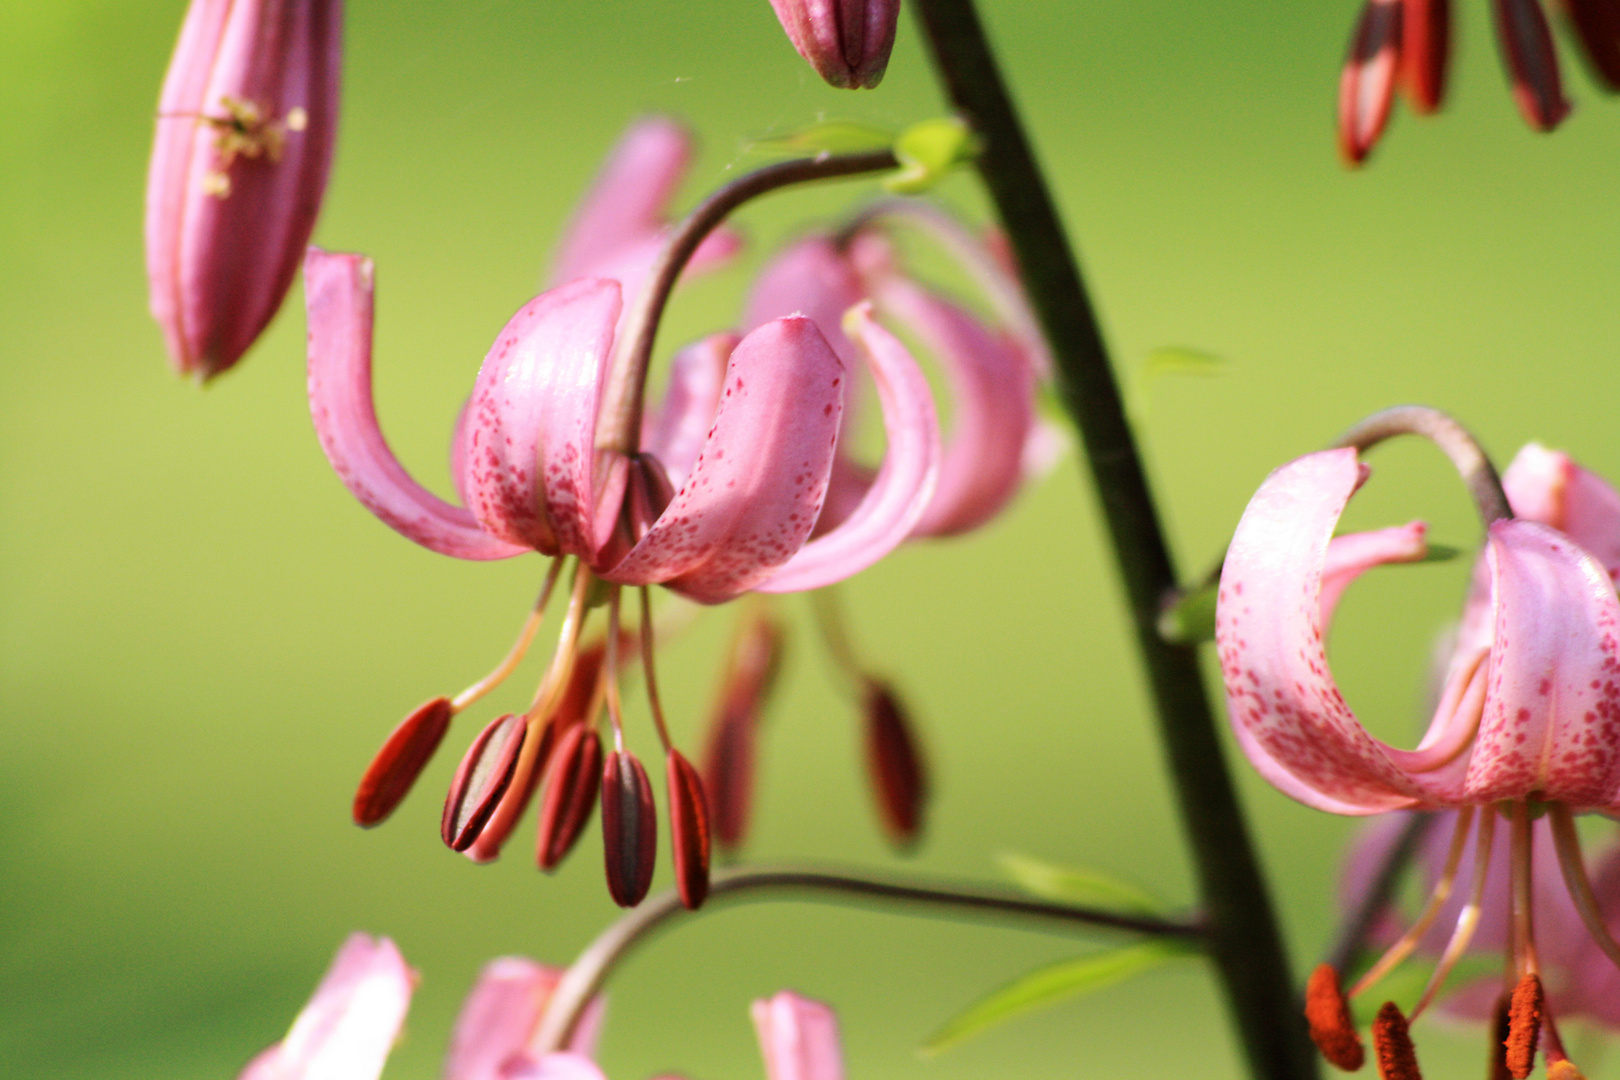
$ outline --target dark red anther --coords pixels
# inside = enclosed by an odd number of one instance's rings
[[[863,688],[863,704],[866,755],[870,779],[876,792],[881,820],[892,842],[903,848],[914,844],[920,834],[924,804],[927,798],[927,779],[920,751],[903,709],[891,688],[879,680],[867,678]]]
[[[1406,1018],[1393,1002],[1386,1002],[1377,1013],[1372,1026],[1372,1035],[1380,1080],[1422,1080]]]
[[[1513,85],[1514,96],[1527,123],[1538,131],[1550,131],[1568,115],[1572,107],[1564,95],[1551,31],[1539,0],[1493,0],[1499,42]]]
[[[1338,118],[1340,149],[1349,164],[1360,164],[1381,136],[1389,116],[1399,64],[1403,18],[1402,0],[1367,0],[1356,26],[1340,83]]]
[[[526,764],[519,753],[510,781],[475,838],[463,853],[474,862],[485,863],[495,860],[534,796],[555,738],[553,727],[547,724],[541,731],[539,744],[533,759]]]
[[[784,634],[777,620],[762,615],[745,617],[734,640],[728,665],[722,680],[720,698],[706,744],[702,772],[715,839],[725,851],[741,846],[747,832],[753,797],[756,736],[765,703],[771,693],[781,661]]]
[[[1539,976],[1527,972],[1519,981],[1512,992],[1509,1007],[1508,1033],[1505,1042],[1504,1064],[1514,1080],[1526,1080],[1533,1068],[1535,1055],[1541,1031],[1544,1005],[1544,992]]]
[[[710,864],[710,829],[706,796],[698,772],[680,752],[671,747],[667,756],[667,785],[671,837],[676,883],[683,906],[693,911],[701,906],[708,893]]]
[[[511,782],[526,732],[526,725],[521,716],[508,714],[498,718],[486,727],[472,743],[457,770],[447,797],[441,822],[441,837],[454,851],[464,851],[473,844]]]
[[[1498,999],[1493,1019],[1488,1070],[1488,1080],[1512,1080],[1506,1062],[1506,1048],[1510,1030],[1510,1012],[1511,996],[1503,993]]]
[[[634,907],[644,898],[650,886],[656,858],[656,812],[650,783],[642,764],[631,753],[616,751],[607,757],[602,776],[601,790],[604,848],[607,880],[610,894],[621,907]]]
[[[1400,81],[1415,111],[1426,114],[1436,111],[1443,101],[1450,56],[1450,0],[1403,0],[1400,55]]]
[[[362,777],[354,798],[352,812],[355,823],[368,828],[379,824],[391,814],[408,793],[443,739],[453,715],[449,698],[439,697],[426,702],[406,717],[393,731],[376,754]]]
[[[1579,40],[1594,77],[1612,91],[1620,89],[1620,6],[1612,0],[1564,0],[1562,5]]]
[[[1308,981],[1305,998],[1305,1013],[1311,1038],[1326,1059],[1342,1071],[1358,1071],[1364,1063],[1366,1053],[1351,1016],[1348,1003],[1341,988],[1339,974],[1331,965],[1323,963],[1316,968]]]
[[[571,850],[588,821],[596,800],[603,772],[601,741],[593,725],[573,723],[560,737],[547,770],[540,812],[536,858],[540,868],[548,872],[556,868]]]

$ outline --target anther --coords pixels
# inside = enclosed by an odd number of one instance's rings
[[[899,847],[908,847],[915,843],[921,830],[923,809],[927,796],[927,782],[922,757],[901,704],[890,687],[879,680],[867,677],[862,688],[862,708],[865,725],[865,745],[869,775],[877,796],[881,820],[892,841]]]
[[[476,840],[511,781],[528,727],[518,715],[508,714],[498,718],[484,729],[469,748],[454,778],[446,800],[441,825],[441,835],[445,843],[457,852],[466,850]]]
[[[629,752],[616,751],[607,756],[601,783],[604,852],[607,882],[612,898],[622,907],[632,907],[640,903],[650,887],[656,856],[656,812],[649,780],[640,762]]]
[[[447,732],[453,712],[450,700],[440,696],[419,706],[398,725],[381,747],[362,777],[353,801],[352,814],[356,824],[368,828],[379,824],[389,816],[409,792]]]
[[[723,850],[730,851],[740,846],[747,830],[752,801],[756,732],[781,663],[784,634],[779,622],[761,613],[745,613],[732,643],[729,660],[721,684],[720,696],[706,743],[702,772],[715,838]]]
[[[602,749],[600,739],[592,724],[578,723],[569,727],[559,740],[546,776],[538,829],[537,862],[541,869],[549,872],[557,867],[575,844],[589,818],[595,803],[602,774]]]
[[[710,862],[710,830],[706,796],[697,771],[679,751],[672,748],[667,753],[667,786],[671,837],[676,883],[683,906],[693,911],[700,907],[708,893]]]
[[[1511,996],[1503,993],[1498,999],[1493,1016],[1488,1073],[1488,1080],[1512,1080],[1506,1061],[1507,1046],[1510,1030],[1510,1010]]]
[[[1510,1001],[1508,1032],[1505,1042],[1505,1066],[1514,1080],[1525,1080],[1532,1070],[1542,1024],[1544,1004],[1544,991],[1539,977],[1533,973],[1526,973],[1514,988]]]
[[[1347,1000],[1342,992],[1339,974],[1331,965],[1323,963],[1314,970],[1307,983],[1305,1003],[1305,1014],[1312,1040],[1327,1060],[1339,1069],[1352,1072],[1361,1069],[1365,1060],[1364,1046],[1356,1031]]]
[[[1394,1002],[1386,1002],[1377,1013],[1372,1026],[1373,1044],[1380,1080],[1421,1080],[1421,1074],[1405,1016]]]
[[[1569,1059],[1564,1059],[1549,1064],[1547,1070],[1547,1080],[1586,1080]]]

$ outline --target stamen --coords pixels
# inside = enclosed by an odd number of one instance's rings
[[[1494,1012],[1489,1047],[1488,1080],[1512,1080],[1506,1061],[1507,1045],[1510,1032],[1510,1011],[1511,995],[1503,994],[1498,999]]]
[[[1512,994],[1509,1009],[1508,1034],[1505,1041],[1504,1063],[1513,1080],[1526,1080],[1532,1070],[1543,1018],[1544,992],[1539,976],[1527,972],[1519,981]]]
[[[865,745],[869,777],[877,795],[881,821],[892,843],[902,849],[915,844],[921,831],[924,807],[928,797],[928,780],[924,759],[903,707],[891,687],[877,679],[863,679],[862,708],[865,725]]]
[[[639,760],[627,752],[617,751],[607,756],[601,783],[602,818],[605,866],[610,896],[622,907],[633,907],[640,903],[649,889],[656,859],[656,812],[649,780]]]
[[[563,558],[553,560],[537,599],[515,642],[504,659],[487,675],[464,690],[451,701],[452,713],[458,713],[477,701],[501,684],[520,663],[537,633],[547,605],[561,570]]]
[[[1571,900],[1594,941],[1616,967],[1620,967],[1620,947],[1609,931],[1587,873],[1572,815],[1567,806],[1552,802],[1548,807],[1548,816],[1561,868]]]
[[[1511,828],[1510,865],[1511,911],[1513,927],[1515,976],[1538,975],[1539,969],[1534,944],[1531,880],[1532,834],[1527,804],[1521,799],[1511,804]]]
[[[353,821],[363,827],[370,828],[384,821],[407,795],[446,734],[452,715],[452,704],[447,698],[439,697],[424,703],[404,719],[391,734],[377,753],[361,779],[352,806]]]
[[[1412,925],[1357,982],[1347,996],[1354,998],[1369,989],[1410,955],[1433,924],[1451,893],[1475,812],[1473,807],[1464,807],[1459,812],[1448,854],[1441,873],[1424,908]]]
[[[708,894],[711,840],[706,796],[698,772],[680,752],[672,748],[667,751],[667,790],[673,859],[678,892],[683,906],[690,910],[699,908]]]
[[[1311,1038],[1326,1059],[1341,1070],[1354,1072],[1361,1068],[1365,1060],[1364,1047],[1356,1031],[1347,1000],[1341,990],[1339,974],[1331,965],[1323,963],[1314,970],[1307,984],[1305,1011]]]
[[[849,684],[858,690],[864,683],[865,673],[853,649],[836,587],[829,586],[812,591],[810,595],[817,625],[836,669],[847,679]]]
[[[581,723],[572,726],[560,739],[547,772],[538,829],[537,862],[541,869],[549,872],[558,866],[574,845],[588,820],[596,801],[603,768],[601,743],[593,724]]]
[[[1542,1046],[1543,1058],[1546,1065],[1547,1080],[1585,1080],[1582,1075],[1569,1059],[1552,1013],[1543,1006]]]
[[[525,727],[515,714],[505,714],[488,725],[469,748],[452,782],[445,805],[441,825],[441,835],[446,845],[459,852],[469,848],[485,826],[496,805],[512,783],[518,754],[527,740]]]
[[[625,750],[623,727],[622,705],[618,683],[619,674],[620,618],[620,590],[616,585],[611,591],[608,606],[609,623],[606,644],[606,668],[605,681],[607,706],[614,737],[615,754],[623,754]]]
[[[1380,1080],[1422,1080],[1409,1030],[1409,1023],[1394,1002],[1386,1002],[1377,1013],[1372,1026],[1373,1043]]]
[[[1487,810],[1478,816],[1474,875],[1468,899],[1458,918],[1453,934],[1418,1003],[1412,1011],[1411,1017],[1414,1021],[1430,1003],[1457,962],[1467,948],[1478,925],[1493,846],[1495,815]]]
[[[673,753],[673,748],[666,724],[657,687],[654,662],[653,626],[649,590],[646,585],[639,588],[640,598],[640,625],[639,632],[641,653],[650,709],[661,744],[666,753]],[[705,878],[707,862],[707,842],[705,838]]]

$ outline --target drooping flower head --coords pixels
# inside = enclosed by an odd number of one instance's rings
[[[1339,100],[1339,143],[1346,161],[1359,165],[1377,143],[1390,116],[1396,88],[1401,89],[1416,112],[1434,113],[1443,102],[1451,50],[1452,21],[1451,0],[1366,0],[1351,39],[1349,54],[1341,78]],[[1552,131],[1572,109],[1565,96],[1551,30],[1541,0],[1491,0],[1498,42],[1516,102],[1528,125],[1539,131]],[[1559,6],[1570,25],[1593,77],[1608,90],[1620,90],[1620,4],[1613,0],[1565,0]]]
[[[899,19],[900,0],[771,0],[772,7],[796,51],[832,86],[846,89],[873,88],[882,80],[891,52]]]
[[[296,273],[319,212],[335,141],[341,56],[342,0],[192,0],[163,86],[146,196],[146,254],[152,312],[164,333],[172,363],[180,374],[207,380],[234,365],[258,337],[278,309]]]
[[[1472,829],[1477,853],[1467,901],[1429,988],[1412,1011],[1413,1018],[1425,1008],[1478,926],[1498,813],[1510,819],[1510,996],[1538,1007],[1518,1009],[1517,1041],[1534,1050],[1538,1037],[1552,1064],[1567,1059],[1543,1004],[1533,919],[1535,882],[1533,817],[1546,814],[1571,902],[1596,946],[1620,965],[1620,955],[1595,902],[1573,827],[1574,813],[1620,811],[1620,606],[1614,591],[1613,537],[1620,522],[1620,496],[1588,473],[1533,447],[1509,475],[1509,493],[1491,503],[1482,568],[1434,716],[1418,747],[1408,751],[1376,739],[1361,725],[1333,682],[1325,651],[1325,633],[1338,597],[1355,576],[1380,563],[1420,558],[1424,549],[1422,524],[1334,538],[1334,527],[1347,501],[1368,475],[1355,446],[1305,456],[1273,472],[1250,502],[1229,549],[1220,587],[1216,632],[1229,710],[1240,745],[1262,774],[1283,792],[1317,809],[1360,815],[1402,808],[1459,810],[1458,824],[1425,915],[1353,989],[1351,996],[1369,987],[1414,948],[1449,894]],[[1332,1055],[1350,1044],[1330,1022],[1336,975],[1319,973],[1311,990],[1319,1045]],[[1375,1036],[1398,1045],[1408,1020],[1397,1009],[1375,1026]],[[1531,511],[1574,532],[1508,514],[1508,502]],[[1528,475],[1544,476],[1529,499],[1512,498]],[[1469,471],[1476,484],[1495,476],[1481,458]],[[1517,1078],[1527,1074],[1529,1058],[1523,1054],[1509,1066]],[[1450,447],[1459,460],[1478,449],[1458,451],[1453,430]],[[1597,553],[1582,545],[1591,534]]]

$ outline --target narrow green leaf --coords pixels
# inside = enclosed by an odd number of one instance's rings
[[[950,1020],[925,1042],[920,1051],[927,1056],[937,1053],[1011,1017],[1082,994],[1098,991],[1171,960],[1195,952],[1197,947],[1186,941],[1155,940],[1064,961],[1030,972],[992,993]]]
[[[1004,852],[996,856],[1003,869],[1018,886],[1035,896],[1055,902],[1105,908],[1122,913],[1164,917],[1171,913],[1169,905],[1141,889],[1095,870],[1057,866],[1020,853]]]
[[[1157,624],[1158,632],[1163,639],[1174,644],[1191,645],[1214,640],[1219,581],[1197,587],[1184,594],[1174,603],[1161,611]]]
[[[1462,554],[1461,549],[1451,546],[1432,543],[1428,543],[1425,556],[1416,562],[1424,563],[1449,561],[1456,558]]]
[[[1227,365],[1227,360],[1208,352],[1183,346],[1169,346],[1156,349],[1149,354],[1145,362],[1145,371],[1149,378],[1164,374],[1187,374],[1209,376],[1222,374]]]
[[[888,191],[904,194],[917,194],[929,190],[942,179],[958,164],[975,156],[979,148],[978,141],[966,124],[958,118],[950,117],[921,121],[905,129],[894,142],[893,152],[903,167],[882,181]]]
[[[894,131],[873,125],[854,121],[835,120],[821,122],[791,133],[758,140],[754,145],[759,150],[787,154],[842,154],[872,152],[890,148],[895,143],[896,135]]]

